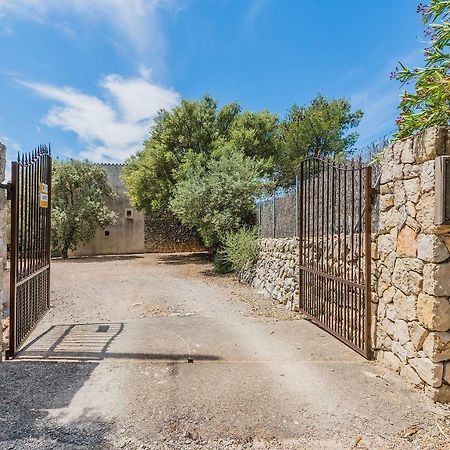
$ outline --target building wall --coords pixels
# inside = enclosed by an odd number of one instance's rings
[[[117,213],[118,217],[115,225],[97,231],[93,239],[89,242],[79,246],[76,250],[70,253],[71,256],[89,256],[94,255],[117,254],[142,253],[145,251],[144,238],[144,215],[132,207],[124,185],[120,177],[121,171],[124,165],[118,164],[99,164],[106,172],[110,183],[117,196],[115,199],[108,201],[108,206]],[[131,215],[127,217],[127,212],[131,211]]]

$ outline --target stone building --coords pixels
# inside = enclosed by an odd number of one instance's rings
[[[113,225],[97,231],[93,239],[79,246],[76,250],[71,252],[69,256],[82,256],[142,253],[149,252],[173,252],[196,251],[204,250],[195,232],[182,224],[168,213],[151,216],[145,215],[132,207],[124,185],[121,179],[122,164],[103,163],[99,165],[106,171],[110,183],[117,197],[109,201],[108,206],[118,214],[117,222]]]

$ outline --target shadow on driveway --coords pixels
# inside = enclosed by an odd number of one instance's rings
[[[96,416],[88,409],[81,411],[75,423],[62,423],[49,417],[48,410],[57,410],[68,407],[73,398],[90,377],[98,363],[80,363],[62,364],[54,362],[20,362],[14,361],[0,365],[0,393],[2,413],[0,417],[0,448],[19,448],[23,449],[46,448],[99,448],[105,446],[107,434],[111,431],[111,424]]]
[[[206,252],[200,252],[196,253],[172,254],[163,255],[158,258],[158,264],[173,265],[194,264],[198,264],[202,265],[207,264],[211,261],[211,257],[210,253]]]
[[[146,353],[118,352],[110,351],[110,346],[123,331],[126,326],[123,322],[117,323],[92,323],[53,325],[33,339],[19,351],[15,360],[43,360],[97,361],[108,359],[122,359],[178,362],[180,361],[189,362],[193,359],[203,361],[212,361],[221,360],[219,356],[204,354],[196,354],[192,356],[187,353]]]

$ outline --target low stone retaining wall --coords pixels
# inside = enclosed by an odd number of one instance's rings
[[[298,310],[298,301],[299,289],[298,284],[299,272],[298,268],[299,246],[297,238],[284,238],[272,239],[267,238],[261,239],[258,257],[254,264],[249,265],[241,271],[240,276],[241,280],[249,283],[256,288],[270,295],[285,305],[288,309]]]

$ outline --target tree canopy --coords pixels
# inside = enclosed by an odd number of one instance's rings
[[[450,56],[449,52],[450,32],[450,0],[431,0],[430,4],[424,5],[420,4],[417,11],[422,14],[424,24],[426,25],[425,34],[430,40],[429,44],[425,50],[425,67],[411,69],[400,62],[400,69],[393,73],[392,77],[405,84],[414,83],[414,87],[410,92],[406,91],[403,93],[399,107],[400,115],[397,121],[398,129],[395,137],[399,139],[406,137],[432,126],[448,126],[450,118]]]
[[[114,223],[117,215],[107,207],[106,200],[114,196],[105,171],[97,165],[84,161],[70,160],[65,162],[57,161],[53,162],[52,177],[52,250],[67,258],[69,250],[74,250],[81,242],[90,240],[97,230]]]
[[[301,106],[293,105],[290,109],[286,119],[280,124],[280,132],[283,148],[279,155],[278,163],[281,184],[291,184],[295,176],[300,163],[304,158],[312,156],[317,157],[344,157],[352,151],[359,136],[357,132],[351,130],[359,125],[363,113],[359,110],[352,112],[350,102],[346,99],[327,99],[320,94],[313,99],[309,105]]]
[[[198,231],[206,244],[217,249],[228,234],[253,223],[255,196],[259,195],[269,186],[286,186],[293,181],[300,161],[307,156],[325,156],[343,157],[352,150],[358,136],[352,129],[358,125],[362,115],[361,111],[352,112],[350,102],[345,99],[327,99],[319,94],[309,105],[292,107],[284,121],[268,111],[257,112],[243,111],[238,103],[227,104],[220,108],[215,100],[206,95],[198,101],[182,100],[180,104],[171,111],[162,110],[158,115],[149,138],[142,149],[127,161],[122,177],[134,206],[148,213],[155,213],[169,209],[184,223]]]

